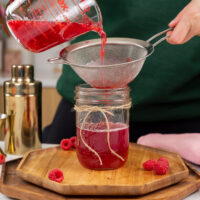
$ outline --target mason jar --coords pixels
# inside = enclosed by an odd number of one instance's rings
[[[91,88],[88,84],[83,84],[76,87],[75,96],[76,124],[77,146],[77,156],[81,164],[86,168],[100,170],[115,169],[119,168],[123,166],[127,160],[128,156],[129,140],[129,112],[131,105],[130,91],[129,87],[114,89],[101,89]]]

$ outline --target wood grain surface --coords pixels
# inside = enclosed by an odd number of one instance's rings
[[[181,200],[189,195],[194,192],[197,191],[200,186],[200,176],[196,174],[192,171],[190,171],[189,176],[178,183],[160,190],[158,190],[149,194],[141,196],[83,196],[64,196],[43,188],[27,182],[22,179],[16,175],[16,168],[21,160],[14,160],[16,161],[11,161],[3,165],[2,175],[0,181],[0,192],[8,196],[16,199],[25,200],[82,200],[80,199],[89,200],[128,200]]]
[[[51,190],[61,194],[76,195],[142,195],[173,184],[187,177],[189,172],[183,161],[178,154],[173,153],[147,147],[135,144],[131,144],[129,148],[129,155],[127,163],[122,168],[115,170],[100,171],[90,170],[83,167],[79,163],[74,150],[64,151],[59,147],[50,148],[33,151],[25,155],[17,169],[17,174],[25,180],[40,186]],[[157,175],[152,171],[145,171],[142,167],[143,162],[152,158],[157,159],[160,157],[165,157],[170,161],[170,167],[168,173],[165,175]],[[64,180],[60,183],[55,182],[48,179],[48,173],[54,168],[58,168],[62,170],[64,174]]]

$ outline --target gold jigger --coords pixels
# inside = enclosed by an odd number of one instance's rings
[[[0,135],[3,139],[4,137],[4,130],[6,122],[6,121],[8,117],[6,114],[0,114]],[[0,147],[0,153],[6,156],[6,155],[2,149]]]
[[[13,126],[14,128],[14,120],[15,114],[12,110],[8,116],[7,114],[7,123],[5,136],[4,140],[5,142],[4,146],[5,144],[5,149],[6,153],[13,154],[15,154],[15,150],[14,137]]]

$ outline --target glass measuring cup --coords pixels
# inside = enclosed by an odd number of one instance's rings
[[[76,37],[89,31],[93,31],[100,32],[102,29],[102,18],[100,10],[98,5],[95,0],[14,0],[16,1],[10,0],[10,2],[7,6],[6,10],[7,24],[11,33],[18,42],[25,48],[30,51],[38,53],[46,50],[62,43],[70,40]]]

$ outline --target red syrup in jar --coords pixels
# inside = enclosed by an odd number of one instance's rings
[[[15,36],[19,41],[27,50],[37,53],[41,52],[74,38],[90,31],[94,31],[98,33],[102,39],[102,43],[101,56],[103,59],[104,55],[104,48],[106,41],[106,35],[102,28],[102,23],[95,23],[86,16],[82,18],[83,23],[67,22],[69,21],[64,22],[54,21],[45,21],[12,20],[8,21],[8,25],[11,30]]]
[[[122,160],[111,152],[108,145],[107,134],[108,134],[107,130],[108,130],[105,122],[100,123],[85,125],[84,129],[82,129],[82,136],[85,142],[91,148],[97,152],[102,161],[102,165],[101,165],[98,157],[85,145],[80,136],[80,127],[77,127],[77,155],[80,162],[84,167],[92,169],[97,169],[101,170],[110,169],[116,169],[122,167],[125,163],[127,159],[128,155],[129,139],[129,129],[128,125],[120,123],[109,123],[110,129],[110,146],[114,152],[121,156],[125,160]]]

